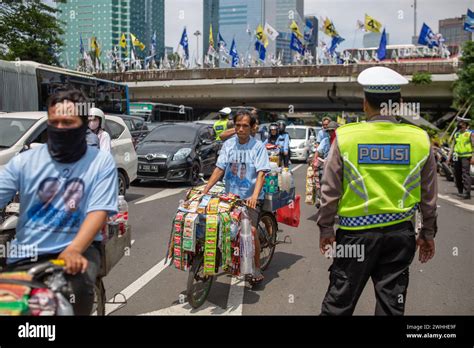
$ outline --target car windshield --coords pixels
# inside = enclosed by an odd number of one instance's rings
[[[292,140],[295,139],[301,140],[306,139],[306,129],[302,128],[287,128],[286,130]]]
[[[9,148],[15,144],[30,128],[37,120],[33,119],[12,118],[0,117],[0,148]]]
[[[144,140],[144,142],[158,142],[181,143],[192,143],[196,137],[197,129],[193,127],[181,125],[162,125],[154,129]]]

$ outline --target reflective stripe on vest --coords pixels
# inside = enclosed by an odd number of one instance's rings
[[[466,131],[463,133],[456,133],[455,137],[455,141],[454,152],[456,153],[457,157],[471,157],[472,155],[473,150],[471,140],[471,133],[470,131]]]
[[[408,220],[413,216],[421,199],[421,171],[430,154],[430,143],[426,132],[415,126],[385,122],[370,122],[347,125],[340,127],[337,131],[337,142],[343,161],[343,194],[338,209],[340,229],[353,230],[361,230],[370,228],[387,226]]]

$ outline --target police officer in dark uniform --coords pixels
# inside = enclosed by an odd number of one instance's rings
[[[334,257],[330,270],[330,283],[322,305],[322,315],[352,315],[358,300],[369,278],[373,281],[376,298],[375,315],[404,315],[409,275],[408,271],[418,245],[420,249],[419,260],[427,263],[435,254],[434,238],[436,233],[436,201],[437,197],[436,164],[427,133],[417,127],[398,123],[390,113],[390,107],[401,102],[401,85],[409,83],[405,78],[393,70],[383,67],[365,69],[359,76],[357,81],[364,86],[365,95],[364,106],[367,122],[346,125],[339,128],[327,159],[322,180],[322,201],[317,220],[320,231],[320,249],[323,254]],[[422,228],[416,240],[414,222],[418,209],[422,212],[423,220]],[[339,226],[334,236],[335,215],[337,214]]]

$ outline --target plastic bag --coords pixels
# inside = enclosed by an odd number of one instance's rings
[[[276,214],[277,216],[277,221],[286,225],[293,227],[298,227],[300,222],[301,209],[300,208],[300,195],[296,195],[294,202],[290,203],[289,205],[282,208],[278,209]]]

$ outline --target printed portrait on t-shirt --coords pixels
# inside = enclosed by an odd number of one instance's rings
[[[83,196],[84,196],[85,186],[84,182],[80,178],[75,178],[68,181],[65,186],[65,190],[63,194],[63,198],[67,212],[74,212],[78,209]]]

